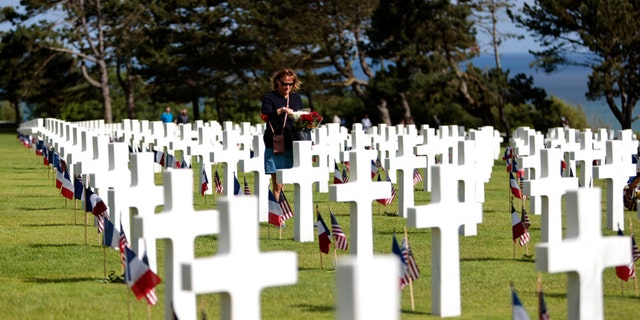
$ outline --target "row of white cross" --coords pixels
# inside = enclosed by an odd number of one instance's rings
[[[568,319],[588,318],[603,319],[602,288],[602,273],[605,268],[629,264],[632,258],[630,237],[603,237],[601,230],[601,189],[593,187],[593,178],[606,180],[606,229],[611,230],[624,229],[623,189],[629,177],[636,175],[636,166],[632,162],[632,157],[638,153],[638,142],[629,129],[615,132],[603,129],[597,131],[555,128],[551,129],[545,137],[539,132],[522,126],[515,131],[511,144],[516,151],[517,161],[525,171],[524,194],[531,198],[530,212],[541,215],[541,243],[536,246],[536,269],[551,273],[568,272]],[[562,196],[566,199],[566,235],[562,235]],[[566,164],[566,169],[562,170],[562,161]],[[573,171],[578,174],[577,178],[572,176]]]
[[[284,252],[259,253],[257,224],[266,220],[269,176],[264,174],[261,126],[208,123],[196,123],[192,126],[128,120],[110,127],[99,122],[69,123],[54,119],[39,119],[22,127],[26,132],[42,139],[61,153],[98,191],[109,190],[108,200],[112,222],[123,216],[123,228],[130,231],[135,251],[144,250],[142,238],[146,240],[152,269],[156,270],[154,240],[165,240],[165,316],[175,312],[181,318],[195,318],[195,294],[226,291],[222,313],[230,318],[259,318],[260,292],[263,287],[296,283],[296,254]],[[371,160],[381,159],[393,180],[398,172],[399,215],[407,220],[407,227],[434,228],[432,244],[432,313],[444,317],[461,315],[459,252],[458,234],[477,235],[477,224],[482,222],[485,183],[489,181],[494,160],[499,156],[501,137],[490,126],[468,131],[456,126],[441,126],[437,132],[432,128],[378,126],[368,134],[356,123],[350,133],[334,124],[326,124],[315,130],[314,142],[294,142],[294,168],[277,171],[277,181],[294,185],[295,210],[294,241],[314,241],[313,216],[313,184],[318,192],[328,192],[330,201],[350,202],[352,260],[341,262],[338,268],[338,317],[366,319],[366,315],[394,319],[398,317],[399,294],[396,277],[380,278],[381,274],[397,274],[398,265],[387,257],[374,255],[371,201],[390,196],[390,182],[374,182],[370,177]],[[602,271],[605,266],[624,265],[625,241],[630,251],[630,237],[603,238],[599,230],[599,194],[597,189],[577,189],[577,182],[560,176],[562,142],[549,138],[544,142],[541,134],[518,128],[513,141],[523,167],[529,171],[524,193],[543,199],[533,212],[542,214],[542,242],[538,247],[537,269],[550,272],[576,272],[580,276],[570,282],[569,301],[580,308],[570,305],[569,314],[602,314]],[[194,211],[193,206],[193,173],[189,170],[164,170],[162,187],[153,183],[153,153],[145,152],[127,154],[129,147],[172,153],[181,149],[185,157],[197,159],[206,170],[218,163],[224,163],[224,192],[232,192],[234,175],[239,171],[254,173],[256,197],[230,197],[225,193],[218,203],[218,210]],[[219,234],[219,251],[214,257],[194,259],[193,241],[198,235]],[[415,206],[411,173],[417,168],[425,170],[424,190],[432,193],[430,204]],[[327,186],[334,161],[350,161],[351,171],[349,183]],[[567,193],[567,236],[562,240],[561,231],[560,198]],[[276,278],[248,268],[255,260],[266,270],[281,269]],[[580,285],[587,272],[600,274],[599,282]],[[614,162],[605,158],[594,178],[609,179],[602,170]],[[232,280],[235,272],[252,275],[252,279],[239,284]],[[577,147],[569,160],[589,162]],[[614,139],[604,141],[607,152],[616,155]],[[577,254],[576,245],[601,254]],[[379,282],[357,281],[375,274]],[[129,218],[128,207],[136,208],[136,216]],[[162,214],[154,214],[154,207],[164,205]],[[108,143],[113,136],[127,143]],[[384,303],[372,304],[369,299],[383,299]],[[442,164],[435,165],[436,156],[443,159]],[[214,268],[222,272],[205,272]],[[157,195],[164,189],[164,197]]]

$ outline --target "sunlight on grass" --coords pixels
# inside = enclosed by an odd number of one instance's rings
[[[126,319],[143,319],[147,317],[146,301],[137,301],[125,284],[106,281],[105,275],[121,276],[122,268],[117,250],[103,248],[93,223],[92,215],[85,214],[79,204],[62,198],[54,186],[55,176],[32,151],[23,147],[11,134],[0,135],[0,173],[3,177],[0,187],[0,301],[2,318],[9,319]],[[513,282],[523,304],[533,319],[537,311],[535,253],[535,244],[540,241],[540,215],[531,215],[531,241],[527,247],[514,246],[511,240],[511,229],[508,176],[503,163],[495,160],[491,181],[486,184],[483,222],[478,226],[478,236],[459,238],[462,304],[462,319],[511,319],[511,305],[509,284]],[[346,251],[320,255],[317,242],[299,243],[293,241],[293,220],[282,230],[264,224],[260,225],[260,250],[265,251],[287,250],[296,252],[298,259],[298,284],[264,289],[261,297],[262,319],[335,319],[335,259],[347,255]],[[413,285],[416,311],[412,311],[408,287],[402,292],[401,319],[436,319],[431,313],[431,230],[408,228],[407,233],[421,272],[420,277]],[[604,271],[604,295],[605,319],[631,319],[636,317],[637,309],[633,282],[621,284],[612,267]],[[393,233],[403,236],[405,223],[404,219],[384,213],[397,211],[397,200],[388,208],[372,202],[374,251],[378,254],[390,254]],[[544,274],[542,278],[547,306],[553,319],[567,318],[566,274]],[[348,203],[330,203],[327,194],[314,194],[324,221],[329,221],[329,204],[348,237],[351,227]],[[198,314],[205,313],[209,319],[219,318],[220,293],[198,296]],[[196,257],[213,256],[217,250],[217,236],[199,236],[195,241]],[[215,209],[217,199],[213,196],[202,197],[198,192],[198,168],[194,165],[194,206],[196,210]],[[151,310],[151,319],[164,319],[164,282],[156,288],[160,301]],[[157,241],[159,274],[164,279],[164,243]],[[415,198],[417,204],[428,204],[431,196],[416,185]],[[635,212],[626,211],[624,218],[639,226]],[[287,185],[285,190],[293,207],[293,186]],[[603,183],[597,180],[596,185],[602,188],[603,202],[606,197]],[[246,175],[247,181],[253,190],[253,175]],[[155,174],[156,185],[161,183],[161,174]],[[86,229],[87,244],[85,244],[85,217],[89,217]],[[229,275],[236,277],[240,286],[243,280],[241,275]],[[602,231],[606,235],[615,235],[610,231]],[[258,270],[266,266],[254,265]]]

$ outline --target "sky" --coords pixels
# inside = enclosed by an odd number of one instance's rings
[[[541,48],[535,43],[534,39],[527,34],[526,30],[517,28],[510,20],[505,11],[501,11],[498,20],[498,31],[504,34],[509,33],[524,36],[524,39],[509,39],[503,40],[503,42],[499,48],[500,53],[528,53],[529,50],[538,50]],[[482,53],[492,53],[492,49],[490,46],[490,36],[479,32],[478,37],[478,42],[481,47]],[[514,7],[511,9],[517,12],[521,12],[520,8],[522,8],[525,2],[531,4],[533,0],[512,0]]]

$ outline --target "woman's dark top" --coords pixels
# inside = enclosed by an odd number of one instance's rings
[[[285,117],[285,111],[280,115],[277,114],[277,110],[287,105],[287,99],[280,95],[278,91],[274,90],[264,95],[261,112],[268,116],[269,122],[266,127],[263,137],[265,147],[269,148],[273,148],[273,133],[271,125],[277,134],[281,134],[283,129],[283,124]],[[292,143],[291,134],[290,134],[294,127],[294,121],[292,116],[287,116],[287,119],[284,130],[285,140],[285,145],[288,150],[292,149]],[[289,107],[295,111],[300,111],[303,107],[302,100],[300,95],[296,93],[289,93]]]

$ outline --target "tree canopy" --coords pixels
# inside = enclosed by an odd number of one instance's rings
[[[218,1],[210,0],[185,1],[117,0],[22,0],[23,10],[2,7],[0,21],[12,22],[12,30],[2,35],[0,54],[15,57],[6,62],[15,68],[26,63],[24,57],[30,57],[31,70],[42,70],[37,74],[11,74],[0,76],[1,99],[32,104],[35,109],[54,111],[35,115],[63,117],[70,120],[94,119],[99,105],[105,121],[110,122],[125,118],[157,119],[166,105],[188,105],[194,119],[208,119],[258,122],[261,97],[270,89],[269,77],[276,70],[284,66],[296,69],[303,84],[300,90],[308,107],[327,115],[338,114],[349,120],[358,118],[367,112],[375,122],[428,124],[435,114],[444,122],[471,127],[490,125],[509,130],[510,122],[504,108],[529,115],[540,131],[557,124],[559,119],[543,120],[539,115],[547,97],[543,90],[536,100],[529,93],[538,92],[531,81],[516,81],[498,65],[494,70],[480,70],[467,63],[479,52],[476,37],[478,10],[507,8],[500,2],[492,7],[479,0],[390,1],[386,0],[345,1],[283,0],[278,2],[245,0]],[[63,102],[49,101],[45,97],[53,97],[54,90],[65,90]],[[35,92],[21,89],[37,79],[42,83]],[[12,40],[19,31],[25,34],[18,43]],[[47,82],[45,75],[53,77],[55,83]],[[57,20],[46,20],[54,12]],[[91,112],[81,112],[84,105]]]
[[[638,50],[640,46],[640,37],[637,31],[640,27],[640,3],[635,1],[615,0],[600,1],[544,0],[536,0],[531,4],[525,3],[521,14],[509,13],[517,24],[527,29],[537,39],[543,50],[533,53],[536,58],[536,65],[548,72],[553,72],[561,65],[578,65],[587,67],[592,70],[588,83],[587,98],[592,100],[604,98],[609,108],[624,129],[630,129],[633,122],[637,120],[640,116],[633,113],[640,94],[640,55]],[[576,57],[575,53],[583,53]]]

